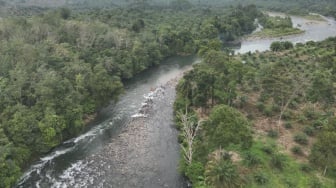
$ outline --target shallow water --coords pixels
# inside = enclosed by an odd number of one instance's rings
[[[240,45],[234,48],[235,53],[242,53],[259,51],[260,52],[264,51],[269,50],[272,42],[277,41],[290,41],[294,43],[304,43],[308,41],[320,41],[330,37],[336,36],[336,21],[331,18],[323,17],[326,21],[314,21],[295,16],[291,16],[294,28],[295,26],[305,31],[305,33],[283,37],[269,38],[257,39],[259,38],[248,38],[243,40]],[[284,15],[282,14],[270,13],[273,15]]]

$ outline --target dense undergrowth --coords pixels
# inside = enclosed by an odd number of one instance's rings
[[[275,48],[271,51],[233,56],[222,51],[210,50],[203,54],[203,62],[194,66],[194,69],[187,73],[177,87],[177,98],[175,102],[175,111],[186,116],[193,117],[188,119],[177,116],[177,124],[182,133],[180,139],[183,150],[180,164],[181,170],[190,180],[195,187],[335,187],[336,157],[334,142],[336,137],[335,116],[335,86],[336,38],[330,38],[321,42],[309,42],[305,44],[289,45],[285,48]],[[185,132],[191,132],[194,138],[190,140]],[[186,125],[192,128],[185,129]]]

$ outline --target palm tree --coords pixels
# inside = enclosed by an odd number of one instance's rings
[[[232,188],[239,187],[240,181],[240,177],[237,171],[237,167],[233,164],[228,153],[221,149],[219,149],[210,154],[209,160],[206,166],[205,173],[205,180],[207,184],[213,187],[218,188]]]

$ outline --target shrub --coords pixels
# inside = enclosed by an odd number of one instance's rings
[[[280,170],[283,170],[285,168],[286,164],[286,157],[282,154],[274,154],[271,159],[271,165],[276,168]]]
[[[262,95],[261,93],[259,100],[260,102],[264,102],[268,100],[266,99],[269,99],[269,95],[263,93]]]
[[[316,113],[312,107],[308,107],[304,109],[303,112],[304,116],[308,119],[310,120],[315,119],[318,117],[318,113]]]
[[[302,145],[307,145],[308,143],[307,135],[303,133],[298,133],[300,134],[296,134],[294,137],[294,141]]]
[[[301,164],[300,169],[302,171],[308,173],[312,171],[314,169],[308,164]]]
[[[286,177],[286,178],[283,179],[284,183],[288,186],[286,187],[292,188],[293,187],[297,187],[297,183],[295,182],[296,181],[291,178]]]
[[[315,179],[312,179],[310,183],[309,182],[310,188],[318,188],[322,187],[322,184],[317,178],[313,178]]]
[[[270,105],[266,106],[265,107],[263,111],[264,115],[268,116],[268,117],[272,116],[272,111],[273,113],[272,106],[268,106]]]
[[[289,107],[292,109],[296,109],[299,105],[299,103],[293,100],[290,104],[289,102]]]
[[[245,161],[248,166],[253,166],[257,165],[261,163],[261,160],[258,156],[258,155],[251,152],[248,152],[245,157]]]
[[[293,116],[293,112],[290,110],[286,110],[283,114],[282,119],[287,120],[291,119]]]
[[[262,151],[268,154],[273,154],[274,150],[274,148],[273,147],[269,145],[266,145],[262,147]]]
[[[276,104],[273,104],[271,108],[272,110],[272,112],[280,112],[280,106]]]
[[[262,112],[263,110],[264,112],[265,106],[263,102],[257,102],[257,106],[256,104],[258,110]]]
[[[193,162],[188,166],[186,167],[185,174],[191,181],[192,182],[194,183],[198,181],[200,176],[202,176],[204,172],[204,168],[202,163],[198,162]]]
[[[314,120],[311,125],[315,128],[319,128],[319,127],[323,126],[323,121],[320,119],[316,120]]]
[[[254,179],[257,184],[262,185],[266,184],[269,180],[266,174],[264,174],[260,172],[259,173],[254,175]]]
[[[246,106],[246,104],[248,100],[248,96],[241,96],[240,98],[239,96],[240,102],[240,107],[243,107],[245,104]]]
[[[252,88],[252,90],[256,92],[260,90],[260,89],[257,85],[253,85]]]
[[[267,134],[267,135],[272,138],[276,138],[280,135],[278,135],[278,131],[272,129],[268,131]]]
[[[292,123],[290,122],[285,122],[285,124],[284,125],[286,129],[291,129],[292,127]]]
[[[298,122],[302,123],[308,120],[307,119],[304,115],[299,115],[298,120]]]
[[[303,153],[303,152],[300,146],[295,146],[291,148],[292,153],[293,153],[297,155],[302,155]]]
[[[303,132],[309,136],[314,136],[315,132],[314,128],[309,126],[306,126],[303,131]]]

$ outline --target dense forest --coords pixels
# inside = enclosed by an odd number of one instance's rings
[[[315,0],[123,0],[97,0],[93,1],[87,0],[60,0],[56,1],[44,0],[0,0],[0,15],[30,14],[44,11],[45,9],[66,6],[72,9],[82,10],[85,9],[96,9],[116,7],[148,7],[153,6],[162,8],[163,7],[182,7],[192,5],[192,6],[209,7],[237,6],[239,5],[254,4],[263,9],[296,14],[304,15],[310,12],[316,12],[328,16],[336,17],[336,11],[334,7],[336,6],[336,1],[332,0],[323,0],[319,1]]]
[[[116,101],[123,92],[123,81],[131,78],[138,73],[152,66],[159,64],[164,58],[175,55],[192,54],[202,49],[205,51],[210,48],[220,49],[221,43],[218,37],[222,33],[222,40],[233,40],[255,29],[254,19],[262,14],[253,5],[226,9],[195,9],[182,8],[178,10],[172,9],[159,10],[155,9],[119,8],[108,10],[95,10],[88,12],[82,12],[72,13],[69,9],[63,8],[30,17],[13,17],[0,20],[0,92],[0,187],[9,187],[17,181],[26,165],[62,142],[80,133],[95,112],[111,101]]]
[[[178,125],[181,131],[180,141],[183,149],[181,163],[181,170],[191,181],[195,187],[290,187],[335,187],[336,178],[335,117],[335,84],[336,38],[330,38],[321,42],[308,42],[304,44],[299,43],[295,45],[289,42],[273,42],[272,51],[234,56],[222,51],[212,50],[203,53],[203,62],[194,66],[194,69],[187,73],[177,87],[178,96],[175,103]]]

